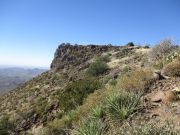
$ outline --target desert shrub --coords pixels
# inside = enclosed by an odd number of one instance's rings
[[[130,42],[125,45],[127,46],[134,46],[134,43],[132,42]]]
[[[138,69],[136,70],[124,75],[119,82],[119,83],[118,87],[123,90],[127,91],[140,92],[144,92],[149,86],[152,82],[153,81],[152,78],[152,74],[153,74],[151,70],[149,69]]]
[[[93,91],[101,87],[101,84],[96,79],[88,77],[87,77],[81,80],[79,80],[67,85],[64,92],[62,93],[60,93],[59,98],[59,104],[61,108],[65,111],[67,111],[71,110],[75,108],[83,103],[83,99],[85,99],[88,95],[89,94],[95,92]]]
[[[154,60],[158,60],[161,59],[172,51],[175,46],[174,45],[172,40],[166,39],[162,41],[158,44],[153,47],[151,52],[149,53],[150,59]]]
[[[8,117],[4,117],[0,119],[0,135],[10,135],[14,128],[14,126],[13,122],[10,121]]]
[[[98,76],[104,73],[108,70],[108,66],[106,62],[99,60],[94,61],[96,62],[92,62],[88,69],[86,73],[88,74],[86,75],[94,76]]]
[[[110,115],[113,119],[117,119],[121,121],[125,119],[130,115],[137,109],[137,105],[139,104],[140,97],[141,96],[133,93],[123,92],[124,93],[115,94],[108,96],[106,100],[107,104],[106,102],[106,110],[109,116]]]
[[[75,133],[73,134],[78,135],[106,135],[108,127],[106,123],[100,119],[96,120],[92,119],[88,119],[83,121],[79,124],[79,126],[75,129]]]
[[[173,77],[180,77],[180,61],[176,60],[176,61],[170,63],[165,66],[163,70],[163,73],[168,76]]]
[[[125,126],[118,129],[119,130],[121,131],[118,131],[118,134],[125,135],[179,135],[180,133],[180,131],[175,130],[174,127],[173,123],[166,122],[161,124],[156,124],[160,122],[154,123],[156,122],[148,122],[148,123],[143,122],[141,123],[137,123],[130,126],[130,125]]]
[[[103,61],[107,63],[107,62],[111,62],[109,61],[111,60],[109,55],[106,55],[102,56],[98,58],[97,57],[97,61]]]
[[[40,132],[40,135],[68,135],[70,134],[70,130],[72,127],[72,122],[76,114],[80,114],[77,112],[79,111],[77,107],[75,110],[72,110],[64,113],[60,119],[55,119],[52,121],[48,122],[48,124],[43,128],[42,129]]]

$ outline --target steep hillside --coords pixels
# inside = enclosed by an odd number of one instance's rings
[[[154,69],[153,65],[149,58],[149,52],[151,52],[151,48],[131,45],[123,46],[118,46],[104,45],[100,46],[94,45],[89,45],[85,46],[79,45],[61,44],[56,51],[50,70],[27,82],[22,86],[0,97],[0,116],[2,119],[7,118],[9,123],[14,123],[16,124],[7,130],[14,134],[25,134],[25,133],[49,135],[82,134],[89,135],[98,134],[96,135],[113,134],[123,134],[129,128],[127,122],[132,124],[142,122],[145,118],[148,122],[153,119],[154,122],[156,118],[163,118],[165,111],[159,112],[156,111],[164,106],[164,109],[170,109],[173,113],[172,117],[175,118],[179,117],[178,111],[172,111],[175,109],[179,110],[179,104],[178,93],[177,95],[177,99],[174,103],[174,97],[170,100],[172,104],[177,103],[171,110],[164,100],[165,97],[159,97],[163,94],[157,97],[154,97],[158,91],[163,91],[163,93],[171,93],[176,87],[175,94],[179,89],[179,76],[166,79],[165,72],[163,75]],[[165,80],[161,80],[161,75],[164,79]],[[122,113],[121,106],[124,110]],[[90,125],[94,126],[91,129]],[[112,96],[114,94],[117,96]]]

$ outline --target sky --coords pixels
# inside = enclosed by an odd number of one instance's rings
[[[154,44],[165,38],[171,38],[180,44],[180,0],[0,0],[0,65],[23,65],[37,67],[49,67],[54,55],[56,49],[60,43],[65,42],[83,44],[106,44],[123,45],[131,41],[137,44]]]

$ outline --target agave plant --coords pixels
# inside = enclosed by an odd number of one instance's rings
[[[104,118],[102,117],[106,114],[105,113],[103,110],[102,105],[101,107],[100,105],[96,107],[92,109],[92,110],[90,114],[90,118],[93,119],[99,119]]]
[[[133,113],[136,109],[140,99],[140,95],[132,93],[123,92],[123,93],[118,94],[114,94],[107,97],[107,102],[106,109],[108,113],[112,118],[122,120],[126,119],[127,117]]]

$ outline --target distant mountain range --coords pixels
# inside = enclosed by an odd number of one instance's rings
[[[33,68],[33,69],[28,68],[12,67],[8,67],[0,66],[0,94],[4,93],[5,92],[9,91],[21,85],[32,78],[35,77],[40,74],[46,71],[46,69]]]

